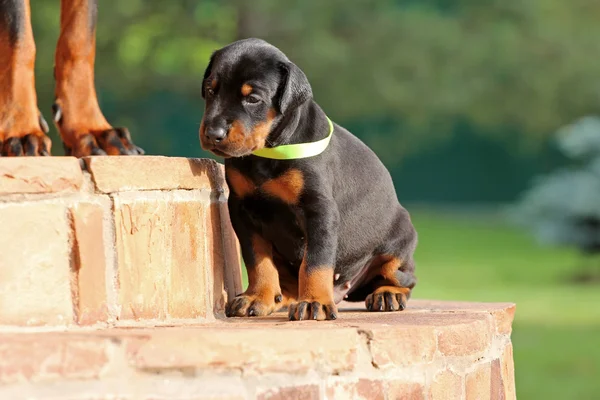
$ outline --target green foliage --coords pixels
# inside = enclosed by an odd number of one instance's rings
[[[436,121],[464,117],[482,127],[515,126],[534,137],[544,134],[594,108],[598,100],[596,83],[600,78],[600,62],[589,56],[598,50],[598,43],[593,38],[600,33],[600,27],[594,22],[600,11],[600,6],[586,0],[567,3],[557,0],[536,0],[524,2],[516,0],[458,1],[451,8],[438,1],[375,1],[363,0],[350,3],[340,0],[323,2],[300,0],[281,2],[254,0],[244,34],[265,37],[283,48],[308,74],[314,84],[317,98],[336,118],[349,119],[377,115],[392,115],[420,128]],[[444,131],[428,130],[428,138]],[[421,134],[421,130],[408,129],[407,133]]]
[[[378,153],[390,169],[400,171],[406,158],[450,142],[461,124],[492,145],[499,143],[512,158],[520,147],[543,149],[550,133],[563,124],[597,110],[600,75],[600,58],[592,56],[600,51],[599,3],[586,0],[561,1],[557,0],[358,0],[354,1],[330,0],[182,0],[174,2],[154,0],[104,0],[99,3],[96,79],[101,105],[111,123],[129,126],[136,141],[152,154],[207,156],[198,149],[197,132],[202,110],[200,83],[210,55],[214,50],[240,37],[259,36],[282,48],[308,75],[318,101],[334,120],[350,128]],[[58,34],[59,0],[38,0],[31,6],[38,53],[36,67],[40,109],[48,116],[53,99],[52,59]],[[436,164],[413,166],[417,170],[446,168],[456,155],[449,149]],[[489,179],[470,174],[471,168],[458,176],[475,189],[489,183]],[[511,181],[512,173],[497,163],[493,173],[495,180]],[[54,154],[60,154],[59,138],[53,131]],[[441,197],[453,189],[437,189]],[[461,182],[447,182],[448,187],[458,187]],[[514,190],[499,198],[513,197]]]
[[[165,90],[176,91],[184,95],[196,95],[203,70],[212,51],[236,38],[252,36],[262,37],[279,46],[306,71],[314,86],[317,99],[334,118],[347,121],[371,117],[393,117],[406,125],[403,135],[412,135],[413,139],[433,138],[448,131],[442,126],[431,129],[432,121],[447,121],[460,117],[483,127],[512,126],[535,138],[597,107],[600,76],[600,58],[590,56],[600,51],[599,3],[586,0],[563,1],[559,0],[465,0],[450,2],[438,0],[359,0],[351,2],[343,0],[289,0],[284,2],[269,0],[213,0],[168,2],[156,0],[103,0],[99,6],[97,77],[102,90],[133,98],[140,93]],[[48,54],[55,44],[59,2],[46,0],[34,3],[33,11],[39,49],[44,49],[43,66],[38,67],[45,79],[52,74]],[[388,132],[390,144],[397,139]]]

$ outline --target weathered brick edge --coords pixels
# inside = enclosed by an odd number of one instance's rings
[[[211,320],[222,311],[227,297],[242,291],[237,244],[226,211],[226,188],[222,166],[213,160],[140,156],[136,157],[93,157],[82,160],[70,157],[34,158],[0,158],[0,275],[0,326],[37,326],[173,324]]]
[[[221,399],[452,399],[515,399],[514,369],[510,334],[515,307],[511,304],[472,304],[412,301],[409,309],[401,313],[341,312],[339,320],[332,322],[286,322],[283,314],[264,319],[226,320],[195,327],[148,329],[115,329],[93,332],[0,334],[0,398],[79,399]]]

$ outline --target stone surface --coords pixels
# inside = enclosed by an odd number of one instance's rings
[[[436,336],[434,327],[412,326],[408,326],[381,327],[372,329],[370,346],[373,358],[373,363],[380,368],[387,368],[395,366],[411,365],[432,362],[436,348]]]
[[[511,303],[499,303],[463,302],[450,301],[446,302],[439,302],[424,300],[411,302],[411,308],[415,310],[424,310],[438,312],[447,312],[451,313],[464,312],[475,312],[485,314],[491,314],[495,322],[497,332],[501,334],[510,334],[516,308],[515,304]]]
[[[84,158],[87,169],[91,174],[97,190],[106,193],[140,190],[211,189],[217,191],[222,191],[225,184],[222,167],[215,161],[208,159],[194,159],[154,156],[130,156],[124,157],[102,156]]]
[[[418,383],[412,383],[401,381],[394,381],[389,383],[388,399],[401,400],[425,400],[424,391],[424,386]]]
[[[495,322],[497,333],[510,335],[512,332],[512,325],[516,309],[516,305],[513,304],[504,310],[494,310],[491,312]]]
[[[491,395],[491,362],[487,362],[476,366],[475,370],[466,376],[465,390],[466,394],[466,400],[478,400],[485,399],[498,400],[498,398]]]
[[[187,327],[118,328],[95,330],[73,328],[66,332],[0,332],[0,398],[105,399],[253,399],[257,398],[358,399],[514,399],[514,373],[509,336],[495,334],[483,351],[473,354],[467,341],[462,344],[468,351],[456,351],[458,340],[472,340],[462,333],[466,325],[484,336],[494,324],[491,314],[474,311],[427,311],[418,307],[423,302],[415,301],[413,308],[401,313],[371,313],[363,311],[349,311],[343,307],[338,320],[325,322],[288,322],[284,312],[265,318],[220,319]],[[435,351],[432,359],[415,357],[419,348],[425,350],[431,347],[427,339],[420,344],[419,337],[439,339],[454,330],[460,333],[452,338],[454,356]],[[378,354],[386,361],[383,368],[373,362]],[[416,340],[399,334],[383,335],[387,332],[397,333],[403,329]],[[395,345],[407,351],[406,357],[392,350]],[[429,303],[434,308],[443,307],[443,303]],[[500,310],[502,306],[490,304],[488,308]],[[402,347],[407,340],[411,345]]]
[[[364,379],[359,379],[356,385],[356,399],[367,400],[385,400],[385,387],[382,381],[378,380]]]
[[[106,279],[108,262],[107,251],[104,241],[105,233],[105,219],[110,218],[110,203],[108,198],[99,198],[96,203],[88,202],[77,203],[71,209],[75,239],[73,244],[74,248],[74,276],[77,286],[74,301],[76,308],[78,324],[93,324],[97,322],[106,322],[108,318],[107,283]]]
[[[356,382],[349,382],[340,378],[336,377],[329,380],[326,386],[325,395],[327,400],[339,400],[354,399],[356,396]]]
[[[207,227],[206,220],[210,209],[208,204],[204,204],[189,196],[187,198],[177,199],[171,203],[172,214],[169,221],[171,233],[170,254],[170,264],[165,264],[170,274],[170,279],[168,291],[168,307],[167,312],[171,318],[193,318],[206,316],[208,307],[207,298],[211,292],[207,284],[207,273],[214,260],[215,254],[207,246],[207,241],[211,234]]]
[[[166,331],[158,332],[150,337],[133,341],[128,346],[129,357],[138,369],[154,369],[182,367],[234,370],[244,369],[246,373],[267,371],[272,372],[304,373],[311,370],[331,371],[348,371],[355,367],[359,339],[358,333],[351,329],[333,329],[325,335],[317,328],[305,325],[300,329],[287,329],[283,331],[265,328],[242,329],[228,327],[224,326],[183,331]]]
[[[463,378],[449,370],[445,370],[437,374],[434,378],[430,386],[429,395],[428,399],[435,400],[450,400],[462,398],[463,390]]]
[[[303,386],[288,387],[284,387],[277,389],[273,389],[263,392],[258,395],[257,399],[262,400],[292,400],[290,399],[299,400],[320,400],[320,395],[319,386],[315,385],[301,385]]]
[[[510,399],[511,400],[516,398],[515,375],[514,366],[513,351],[513,347],[511,343],[507,343],[500,359],[500,370],[502,382],[502,390],[506,399]]]
[[[514,312],[512,304],[452,303],[411,300],[406,311],[395,313],[365,313],[363,304],[342,304],[336,322],[288,322],[285,311],[265,318],[221,319],[226,299],[242,291],[238,243],[229,221],[222,167],[212,161],[142,157],[95,157],[85,160],[96,186],[81,190],[81,172],[72,159],[64,159],[56,164],[76,166],[73,177],[57,168],[40,179],[37,171],[15,161],[13,171],[0,177],[0,184],[8,180],[12,186],[1,186],[0,194],[28,194],[1,198],[18,203],[0,202],[0,245],[7,250],[0,259],[0,325],[13,325],[0,334],[0,398],[105,399],[406,399],[501,398],[514,399],[514,366],[509,338]],[[41,332],[39,327],[22,332],[14,325],[68,325],[66,332]],[[21,202],[15,200],[53,192],[66,192],[52,200]],[[113,316],[121,328],[92,330],[73,326],[74,317],[80,325],[104,323],[96,327],[114,326]],[[180,326],[155,328],[156,324]]]
[[[0,195],[5,194],[23,194],[69,192],[78,191],[82,185],[83,177],[80,165],[77,159],[73,157],[4,157],[0,159]]]
[[[456,324],[437,328],[438,336],[438,349],[442,354],[450,356],[458,356],[482,354],[489,346],[491,342],[492,330],[492,326],[490,320],[482,316],[481,319],[471,320],[473,319],[463,319],[457,318]]]
[[[0,248],[3,249],[0,258],[0,325],[64,325],[73,323],[73,308],[71,299],[70,252],[69,242],[70,228],[65,205],[48,201],[0,204]]]
[[[0,342],[0,383],[54,381],[64,379],[91,379],[100,377],[102,371],[109,361],[109,340],[93,336],[88,337],[72,336],[67,339],[59,334],[47,333],[46,334],[5,336]]]
[[[119,284],[120,284],[119,299],[121,307],[120,319],[153,319],[206,317],[207,313],[207,267],[212,261],[212,255],[207,248],[206,220],[209,207],[208,193],[188,192],[156,192],[117,194],[114,198],[114,205]]]

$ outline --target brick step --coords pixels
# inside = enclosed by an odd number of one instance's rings
[[[226,188],[222,166],[212,160],[141,156],[113,157],[88,157],[81,161],[71,157],[0,158],[0,326],[48,326],[101,325],[170,324],[209,321],[222,312],[227,296],[242,292],[237,242],[231,228],[226,205]]]
[[[89,328],[71,328],[64,332],[0,333],[0,399],[346,399],[515,399],[514,371],[510,335],[515,306],[511,304],[429,302],[413,300],[406,311],[393,313],[368,313],[358,305],[344,305],[338,320],[327,322],[289,322],[283,313],[264,318],[218,320],[214,322],[187,327],[172,327],[93,330]]]

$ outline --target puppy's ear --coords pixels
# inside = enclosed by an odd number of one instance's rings
[[[215,53],[213,53],[210,58],[209,63],[204,73],[204,77],[203,77],[201,93],[202,94],[202,98],[205,98],[205,94],[206,82],[211,73],[213,62],[215,55]]]
[[[296,108],[308,100],[313,96],[311,87],[306,76],[301,69],[291,62],[283,62],[279,64],[279,66],[282,72],[282,80],[279,87],[278,94],[278,104],[280,112],[283,114]]]

